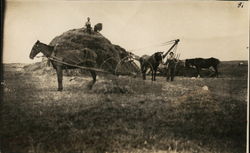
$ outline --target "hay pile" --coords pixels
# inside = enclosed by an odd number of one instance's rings
[[[124,62],[121,64],[119,64],[121,60],[128,56],[129,54],[126,50],[121,47],[117,45],[112,44],[108,39],[98,32],[92,31],[92,33],[88,34],[84,28],[79,28],[81,29],[73,29],[63,33],[62,35],[56,37],[51,41],[49,45],[55,46],[55,51],[58,52],[65,50],[79,49],[88,48],[94,50],[97,55],[97,68],[103,69],[112,73],[115,73],[116,70],[118,74],[125,74],[138,73],[139,71],[138,67],[136,65],[133,61],[128,62]]]

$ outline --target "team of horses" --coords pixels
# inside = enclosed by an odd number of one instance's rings
[[[55,46],[51,46],[43,43],[38,40],[33,46],[29,56],[32,59],[40,52],[49,59],[52,64],[53,68],[56,70],[58,83],[58,91],[63,91],[63,82],[62,84],[63,76],[63,69],[72,69],[79,68],[79,66],[84,66],[90,73],[92,77],[92,82],[89,86],[90,90],[96,82],[96,71],[92,68],[96,68],[96,61],[97,57],[96,52],[88,48],[71,50],[64,50],[56,51],[58,50]],[[156,80],[156,75],[159,65],[163,63],[164,55],[163,57],[163,52],[157,52],[150,56],[144,55],[138,59],[140,61],[142,77],[145,81],[146,77],[147,70],[150,69],[152,75],[151,80],[154,81]],[[195,58],[191,59],[185,59],[185,67],[187,68],[192,66],[196,68],[198,77],[200,76],[200,72],[202,68],[207,68],[213,67],[215,71],[216,76],[218,77],[218,66],[220,62],[218,59],[214,58],[202,59],[204,58]]]

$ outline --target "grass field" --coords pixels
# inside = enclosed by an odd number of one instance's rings
[[[220,65],[220,78],[206,78],[192,79],[188,77],[177,77],[174,82],[166,82],[164,77],[158,77],[157,81],[152,83],[149,79],[144,81],[140,78],[106,76],[100,76],[92,90],[88,90],[87,85],[91,77],[69,76],[64,76],[64,92],[58,92],[55,72],[45,73],[38,71],[26,71],[23,64],[6,64],[4,68],[4,101],[1,105],[1,123],[0,130],[1,140],[0,153],[109,153],[114,152],[127,153],[242,153],[246,151],[247,100],[247,66],[240,66],[235,62],[225,62]]]

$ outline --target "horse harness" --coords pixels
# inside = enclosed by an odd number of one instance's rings
[[[62,66],[63,64],[66,65],[82,69],[89,70],[93,70],[97,72],[108,73],[110,72],[105,71],[100,69],[87,67],[83,66],[78,66],[80,65],[71,64],[66,62],[65,63],[63,59],[65,58],[62,57],[56,57],[56,55],[54,51],[53,51],[51,55],[48,57],[47,57],[50,61],[54,61],[60,63]]]

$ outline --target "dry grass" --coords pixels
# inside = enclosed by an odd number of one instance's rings
[[[203,152],[210,153],[245,153],[246,117],[247,104],[246,100],[247,82],[246,75],[225,77],[221,78],[208,78],[194,79],[179,77],[173,82],[166,82],[165,78],[159,77],[157,81],[153,83],[149,80],[143,81],[139,78],[121,77],[119,78],[111,76],[105,77],[99,77],[97,82],[92,91],[87,89],[88,82],[91,81],[89,77],[71,76],[64,77],[64,92],[57,92],[57,83],[55,73],[35,73],[24,71],[22,67],[7,65],[5,68],[4,102],[1,108],[1,152],[36,153],[100,153],[104,152],[139,153],[172,153],[176,152],[185,153]],[[208,91],[201,88],[208,85]],[[240,71],[244,73],[248,72],[240,69]]]

